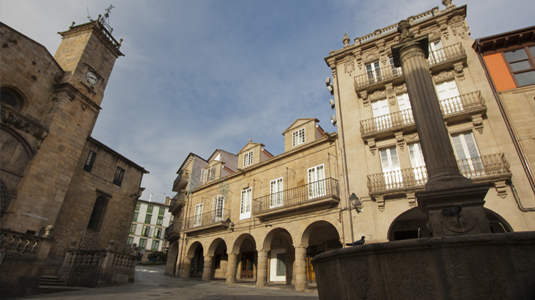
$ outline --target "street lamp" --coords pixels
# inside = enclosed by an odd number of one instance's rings
[[[356,195],[355,193],[352,193],[349,199],[352,207],[353,208],[359,213],[363,211],[362,204],[362,203]]]

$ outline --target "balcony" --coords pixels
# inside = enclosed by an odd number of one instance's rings
[[[182,228],[182,226],[181,222],[172,222],[165,230],[165,239],[170,242],[172,242],[176,240],[180,237],[180,232]]]
[[[174,181],[172,190],[175,192],[179,192],[183,189],[185,188],[189,181],[189,172],[187,171],[182,170],[178,172],[178,175]]]
[[[415,124],[411,108],[403,111],[395,112],[385,115],[361,121],[361,134],[363,139],[380,136],[393,136],[393,131],[398,131],[409,128],[414,131]],[[480,95],[480,91],[477,91],[442,100],[440,102],[440,106],[445,120],[450,121],[462,119],[464,118],[469,119],[471,114],[486,112],[486,107],[483,100]]]
[[[231,222],[230,219],[230,209],[222,209],[216,210],[207,213],[196,215],[185,220],[185,227],[182,232],[189,235],[195,233],[220,230],[227,229]]]
[[[170,201],[169,211],[171,214],[176,215],[185,205],[185,200],[183,196],[184,195],[178,195],[178,194]],[[177,199],[178,196],[182,196],[182,199]]]
[[[273,219],[291,215],[300,214],[312,211],[316,211],[322,209],[338,205],[339,201],[339,184],[337,180],[331,178],[327,178],[313,183],[264,196],[253,200],[253,215],[263,220]]]
[[[386,83],[392,83],[395,85],[403,83],[404,79],[402,71],[402,68],[397,68],[392,65],[387,65],[361,75],[354,77],[354,88],[357,93],[365,90],[369,93],[376,90],[384,88]],[[437,50],[429,52],[428,60],[430,69],[435,73],[447,69],[453,69],[455,63],[466,60],[466,55],[465,51],[460,42],[456,44],[447,46]]]
[[[368,187],[370,196],[379,195],[390,195],[400,193],[404,193],[408,191],[424,189],[425,184],[428,178],[425,166],[422,167],[403,169],[390,172],[368,175]],[[512,175],[509,169],[509,165],[505,158],[503,152],[498,154],[486,155],[474,158],[458,160],[459,169],[463,176],[471,179],[476,183],[508,179]]]

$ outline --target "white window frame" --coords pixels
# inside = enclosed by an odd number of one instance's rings
[[[372,102],[372,111],[377,131],[378,130],[384,130],[392,127],[391,117],[390,113],[389,104],[387,99],[383,99]]]
[[[409,155],[411,163],[412,169],[413,167],[414,179],[420,183],[425,184],[427,178],[427,174],[425,168],[425,162],[423,154],[420,143],[416,143],[410,144],[408,146]]]
[[[242,190],[241,194],[240,209],[240,220],[249,218],[251,217],[252,193],[252,188],[247,188]]]
[[[252,151],[245,153],[243,157],[243,166],[244,168],[248,166],[253,164],[253,151]]]
[[[215,166],[210,166],[209,173],[209,181],[215,180],[215,170],[216,172]]]
[[[305,143],[306,139],[305,130],[305,128],[300,128],[302,129],[297,130],[292,133],[292,146],[294,147],[299,145]]]
[[[458,89],[458,88],[454,79],[452,80],[445,81],[435,85],[436,90],[437,94],[442,110],[445,115],[450,114],[464,110]]]
[[[375,61],[370,63],[366,64],[366,73],[368,77],[368,81],[370,85],[371,84],[384,80],[382,78],[380,63],[379,61]]]
[[[200,178],[201,182],[206,182],[207,180],[207,170],[203,169],[201,169]]]
[[[446,60],[446,56],[444,51],[443,49],[443,45],[440,39],[438,40],[429,42],[429,59],[431,64],[441,62]]]
[[[212,220],[215,222],[222,221],[224,216],[224,211],[225,197],[221,195],[217,195],[219,196],[214,197],[213,201],[212,216]]]
[[[283,177],[270,181],[270,208],[274,208],[279,207],[283,205]]]
[[[307,169],[307,176],[309,184],[308,193],[309,191],[309,199],[312,199],[324,196],[326,195],[325,180],[325,175],[324,164],[323,164]]]
[[[463,133],[454,134],[451,136],[452,140],[452,145],[454,149],[455,154],[459,164],[460,170],[462,172],[469,169],[472,173],[474,172],[479,175],[484,175],[484,167],[481,160],[479,150],[472,131]]]
[[[379,150],[379,158],[381,163],[381,167],[384,175],[385,182],[387,189],[390,189],[400,187],[402,180],[402,176],[400,166],[399,156],[397,152],[396,146],[388,148],[382,149]]]
[[[193,227],[197,227],[202,225],[202,217],[203,205],[202,203],[195,205],[195,209],[193,221]]]

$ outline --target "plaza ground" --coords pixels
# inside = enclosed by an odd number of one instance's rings
[[[167,276],[164,275],[165,266],[136,266],[135,283],[127,285],[103,288],[87,289],[75,291],[34,295],[30,296],[11,298],[12,299],[60,299],[64,300],[93,299],[105,300],[110,299],[116,300],[127,299],[193,299],[216,300],[227,300],[231,299],[242,300],[254,299],[257,300],[308,300],[319,299],[317,291],[305,292],[299,292],[293,291],[294,287],[289,285],[281,286],[269,286],[266,288],[256,288],[253,283],[240,283],[231,286],[225,285],[223,280],[215,280],[208,282],[195,278],[191,279],[185,279]]]

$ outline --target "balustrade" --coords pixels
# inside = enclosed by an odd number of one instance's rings
[[[39,252],[40,247],[44,238],[38,236],[10,231],[6,230],[2,230],[0,245],[2,253],[17,253],[29,255],[33,256],[37,256]]]
[[[185,230],[191,229],[197,227],[203,227],[217,224],[221,224],[227,221],[230,217],[230,209],[216,209],[211,212],[200,214],[195,215],[187,219],[185,223]]]
[[[465,55],[465,50],[460,43],[455,43],[457,44],[450,45],[434,51],[429,52],[428,60],[430,65],[432,65],[462,57]]]

